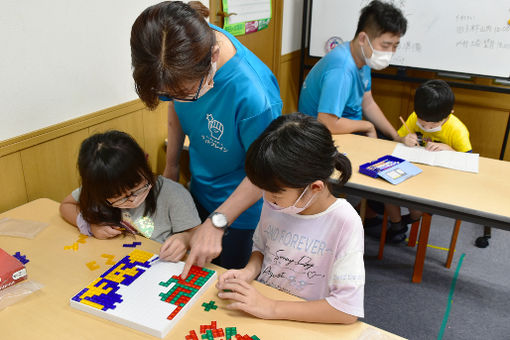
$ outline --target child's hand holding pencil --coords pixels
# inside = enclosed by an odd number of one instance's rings
[[[404,138],[403,140],[405,145],[411,147],[419,146],[420,145],[419,143],[418,136],[414,133],[412,133],[404,120],[400,115],[399,117],[400,119],[406,129],[408,133]]]

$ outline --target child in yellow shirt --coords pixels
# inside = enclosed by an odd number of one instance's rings
[[[404,137],[404,144],[411,147],[420,145],[431,151],[445,151],[472,152],[469,136],[469,132],[465,125],[453,114],[454,95],[449,85],[443,80],[433,79],[422,84],[416,89],[414,104],[415,111],[408,118],[406,122],[407,128],[403,125],[398,131],[399,136]],[[391,224],[388,233],[388,240],[395,243],[403,241],[408,228],[407,225],[419,220],[422,212],[410,209],[410,214],[401,217],[399,206],[387,204],[386,207]]]

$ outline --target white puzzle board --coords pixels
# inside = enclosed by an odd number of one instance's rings
[[[193,266],[186,280],[181,280],[179,276],[184,266],[183,262],[174,263],[159,261],[155,254],[139,250],[134,250],[118,262],[99,277],[70,299],[70,306],[75,308],[158,337],[163,338],[195,302],[198,298],[216,279],[216,272],[212,270]]]

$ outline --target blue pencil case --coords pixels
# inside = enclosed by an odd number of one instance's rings
[[[422,170],[406,160],[389,155],[387,155],[377,159],[377,160],[360,165],[359,172],[368,176],[375,178],[380,177],[393,184],[398,184],[409,178],[414,176],[422,172]]]

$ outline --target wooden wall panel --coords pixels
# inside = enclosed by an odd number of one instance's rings
[[[409,84],[388,80],[372,78],[372,94],[375,100],[389,121],[397,130],[401,125],[399,118],[400,115],[405,119],[409,114],[408,110],[409,106],[411,90]]]
[[[299,85],[300,50],[282,56],[279,68],[279,76],[278,80],[280,88],[281,97],[283,102],[283,113],[285,114],[299,111],[298,110],[298,98],[300,90]]]
[[[18,152],[0,158],[0,167],[1,171],[0,182],[0,188],[2,188],[2,195],[0,195],[0,212],[8,210],[28,202],[28,201],[25,183],[23,175],[23,170],[20,153]]]
[[[58,201],[60,201],[79,185],[76,163],[80,144],[88,135],[88,130],[84,129],[73,133],[21,151],[21,157],[27,192],[28,200],[30,201],[38,198],[45,197]]]
[[[506,125],[508,120],[508,113],[492,109],[468,106],[457,104],[454,111],[455,115],[466,125],[470,133],[470,138],[473,149],[473,152],[480,153],[481,156],[498,159],[500,156],[501,148],[503,143]]]
[[[143,121],[142,117],[144,109],[141,109],[123,116],[112,119],[90,127],[89,129],[89,135],[105,132],[109,130],[117,130],[125,132],[131,135],[138,143],[142,148],[145,148],[144,134]]]
[[[142,113],[145,144],[145,150],[149,155],[149,161],[154,172],[158,174],[162,174],[165,168],[166,158],[165,139],[167,136],[167,117],[168,103],[161,103],[156,110],[152,111],[144,109]]]

